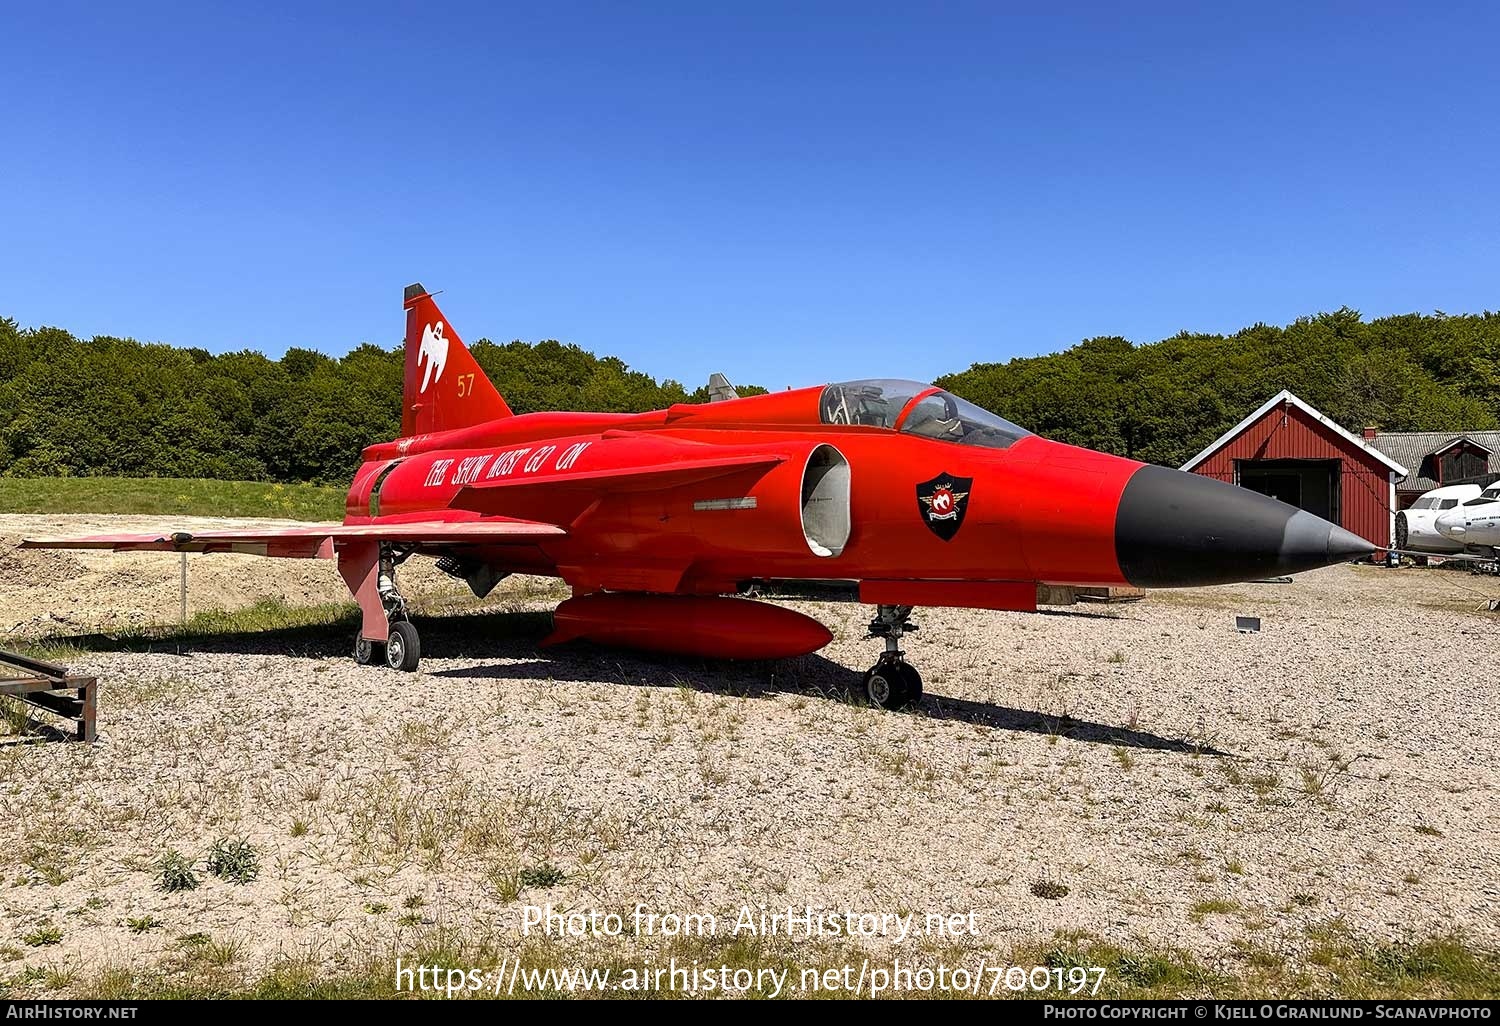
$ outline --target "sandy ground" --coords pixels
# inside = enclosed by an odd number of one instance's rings
[[[583,909],[734,913],[740,905],[975,914],[980,934],[963,945],[1001,949],[1068,930],[1184,948],[1213,959],[1247,946],[1294,954],[1328,923],[1376,941],[1460,932],[1476,943],[1500,947],[1500,703],[1493,691],[1500,619],[1483,608],[1500,583],[1461,572],[1341,566],[1273,584],[1166,593],[1127,606],[1078,606],[1045,615],[923,610],[907,651],[927,679],[927,699],[915,714],[885,714],[847,702],[847,690],[875,655],[862,606],[794,604],[830,625],[836,640],[819,655],[783,664],[723,666],[647,659],[584,647],[539,654],[551,600],[530,580],[505,583],[493,598],[499,613],[421,619],[421,606],[458,592],[431,571],[411,573],[425,658],[416,676],[352,665],[342,635],[313,631],[83,655],[76,666],[101,678],[100,743],[0,748],[0,956],[10,967],[170,964],[185,935],[208,934],[250,967],[291,955],[336,964],[356,951],[402,945],[436,923],[514,939],[523,903]],[[0,516],[0,626],[25,633],[83,633],[175,618],[177,557],[14,552],[16,536],[141,525],[130,518]],[[345,597],[330,563],[192,556],[193,608],[232,608],[272,594],[300,604]],[[263,852],[260,879],[243,887],[205,876],[200,859],[216,837],[245,835]],[[200,889],[169,894],[153,886],[153,863],[170,847],[199,860]],[[550,863],[565,873],[561,884],[518,888],[519,871]],[[1234,613],[1263,616],[1262,634],[1236,634]],[[1036,896],[1039,880],[1067,887],[1061,900]],[[34,944],[48,924],[62,933],[57,943]]]

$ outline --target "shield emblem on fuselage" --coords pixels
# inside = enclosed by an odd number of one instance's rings
[[[918,510],[923,523],[945,542],[951,540],[961,527],[966,515],[973,479],[954,476],[945,471],[934,478],[916,486]]]

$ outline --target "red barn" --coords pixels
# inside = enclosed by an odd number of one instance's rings
[[[1183,465],[1182,469],[1264,493],[1331,521],[1381,547],[1393,548],[1397,482],[1407,476],[1407,469],[1331,420],[1289,391],[1283,390]]]

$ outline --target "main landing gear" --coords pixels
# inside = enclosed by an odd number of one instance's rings
[[[908,707],[920,701],[923,693],[922,679],[917,670],[905,661],[899,642],[903,633],[918,630],[918,625],[909,622],[912,606],[882,605],[877,607],[877,615],[869,627],[869,637],[884,638],[885,649],[876,665],[866,672],[862,679],[862,692],[871,705],[881,708],[896,710]]]
[[[356,663],[364,666],[382,660],[390,668],[403,671],[413,671],[418,667],[421,651],[420,639],[416,628],[409,620],[405,601],[397,588],[395,567],[409,558],[410,552],[396,553],[391,545],[380,543],[376,589],[389,626],[387,637],[384,643],[365,638],[363,628],[356,636],[353,653]]]

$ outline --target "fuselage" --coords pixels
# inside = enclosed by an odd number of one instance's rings
[[[789,658],[815,652],[833,638],[826,626],[795,609],[728,596],[805,582],[826,597],[854,598],[875,608],[869,632],[885,649],[860,683],[867,700],[897,709],[921,698],[922,681],[900,646],[914,607],[967,607],[1026,611],[1068,598],[1069,586],[1183,587],[1253,580],[1371,555],[1375,546],[1332,523],[1263,495],[1213,479],[1049,441],[938,387],[895,379],[865,379],[740,399],[721,377],[709,390],[720,400],[637,414],[543,413],[516,416],[423,286],[414,282],[403,293],[407,321],[399,438],[367,447],[348,492],[344,523],[27,540],[31,547],[251,553],[277,558],[331,558],[361,611],[353,658],[413,672],[421,660],[421,639],[397,580],[399,563],[424,554],[482,598],[511,572],[559,576],[575,593],[557,607],[543,647],[578,640],[705,658]]]
[[[1458,505],[1444,511],[1439,511],[1435,523],[1437,532],[1454,544],[1466,547],[1500,548],[1500,482],[1486,487],[1479,496],[1462,501]]]
[[[1256,494],[1201,478],[1127,459],[1046,440],[967,405],[943,409],[940,389],[881,381],[902,406],[881,416],[837,411],[828,386],[636,414],[536,413],[369,447],[348,495],[346,524],[508,517],[565,525],[564,536],[445,553],[506,571],[560,576],[582,593],[602,590],[708,594],[728,592],[752,579],[859,581],[865,601],[1030,608],[1037,583],[1082,586],[1212,584],[1303,566],[1308,554],[1288,551],[1288,543],[1306,544],[1304,521],[1316,521],[1313,566],[1330,562],[1331,525]],[[778,460],[696,480],[690,468],[663,480],[635,480],[638,473],[730,458]],[[1198,559],[1204,522],[1219,507],[1242,525],[1205,533],[1229,542],[1224,565]],[[1207,510],[1181,509],[1184,488],[1207,501]],[[1177,518],[1177,533],[1156,531]]]
[[[1466,543],[1439,529],[1440,518],[1461,507],[1465,503],[1480,496],[1481,488],[1477,485],[1451,485],[1430,490],[1418,498],[1411,507],[1397,514],[1396,529],[1398,547],[1404,550],[1437,554],[1457,554],[1464,550]]]

